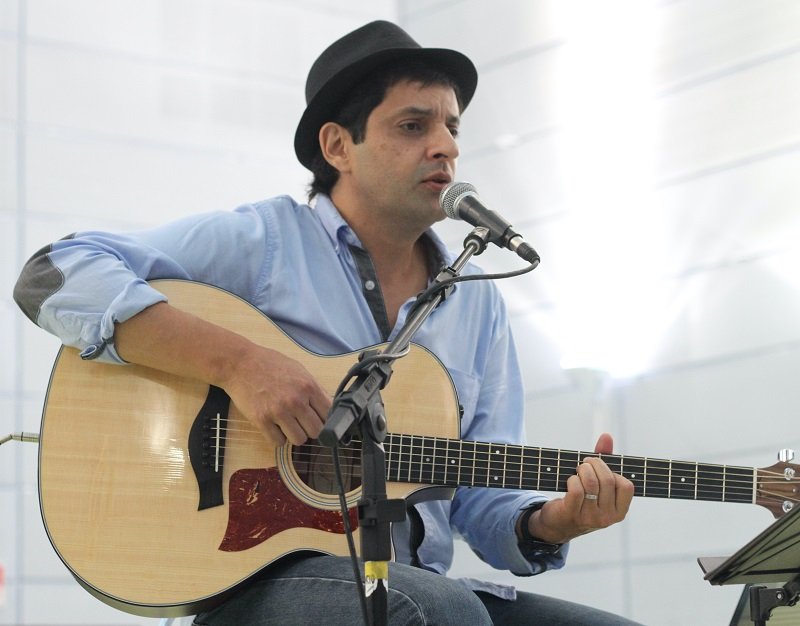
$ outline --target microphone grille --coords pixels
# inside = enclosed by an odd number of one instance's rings
[[[452,182],[440,191],[440,205],[445,214],[452,219],[461,219],[457,210],[457,206],[461,198],[465,195],[476,194],[477,190],[475,186],[467,182]]]

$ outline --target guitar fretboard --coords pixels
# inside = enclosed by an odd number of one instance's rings
[[[476,442],[415,435],[389,434],[385,442],[388,481],[454,486],[469,486],[523,489],[552,492],[565,492],[568,478],[574,475],[579,464],[588,456],[600,456],[614,472],[624,476],[634,483],[636,496],[729,502],[754,503],[755,473],[753,468],[637,457],[514,445]]]

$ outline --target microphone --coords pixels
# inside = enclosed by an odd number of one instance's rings
[[[459,220],[463,220],[477,227],[486,227],[489,231],[489,241],[500,247],[505,247],[518,254],[521,258],[530,263],[538,263],[540,258],[537,252],[523,240],[522,236],[515,232],[507,221],[501,216],[486,207],[478,197],[476,188],[472,184],[465,182],[452,182],[442,189],[439,200],[441,207],[448,217]]]

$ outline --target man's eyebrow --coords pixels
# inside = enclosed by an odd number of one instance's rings
[[[411,115],[421,117],[432,117],[434,113],[433,109],[411,105],[398,111],[398,116],[407,115]],[[447,124],[458,126],[460,123],[460,116],[456,115],[448,115],[447,120]]]

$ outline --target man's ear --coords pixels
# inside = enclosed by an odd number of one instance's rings
[[[334,122],[327,122],[320,128],[319,135],[319,142],[322,155],[329,164],[341,173],[350,170],[350,165],[349,159],[350,155],[349,149],[353,144],[349,131],[342,126]]]

